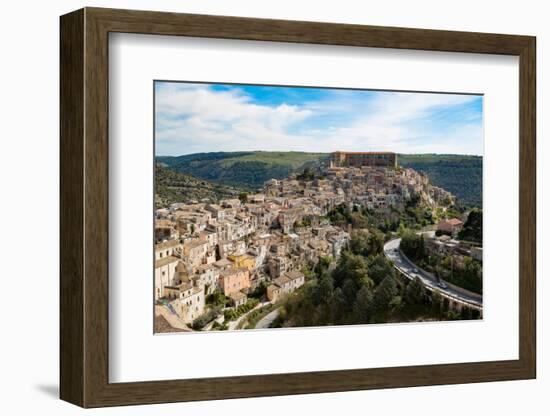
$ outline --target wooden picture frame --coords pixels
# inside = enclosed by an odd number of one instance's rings
[[[535,60],[536,42],[534,37],[523,36],[322,23],[92,8],[86,8],[62,16],[60,22],[61,105],[60,230],[60,395],[62,399],[83,407],[93,407],[313,393],[536,378],[536,225]],[[109,383],[108,374],[108,115],[108,36],[110,32],[337,45],[510,55],[519,56],[520,183],[519,320],[519,359],[515,360],[348,370],[124,383]]]

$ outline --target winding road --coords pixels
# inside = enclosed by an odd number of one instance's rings
[[[430,291],[436,290],[443,296],[455,302],[465,304],[478,310],[482,310],[483,304],[482,295],[477,294],[464,289],[447,282],[443,282],[445,287],[440,286],[437,277],[415,265],[411,260],[406,257],[400,249],[401,238],[397,238],[389,241],[384,245],[384,252],[387,258],[392,260],[396,269],[411,280],[418,277]]]
[[[277,308],[266,315],[261,319],[258,322],[255,327],[255,329],[260,329],[269,328],[270,326],[273,322],[278,316],[279,312],[279,308]]]

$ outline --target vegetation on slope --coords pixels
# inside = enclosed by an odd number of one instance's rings
[[[456,262],[453,256],[447,255],[442,256],[436,255],[428,255],[426,250],[423,236],[410,231],[407,231],[402,234],[402,238],[400,248],[407,256],[411,260],[422,268],[455,285],[476,293],[483,294],[482,267],[480,263],[470,257],[465,256],[463,262]]]
[[[188,203],[194,200],[197,201],[207,199],[212,202],[216,202],[224,198],[233,198],[238,197],[242,190],[232,187],[208,182],[187,174],[183,174],[161,166],[156,164],[155,171],[155,204],[156,208],[165,207],[175,202]]]
[[[474,242],[481,244],[483,237],[483,221],[482,210],[478,209],[474,209],[470,211],[470,212],[462,230],[459,233],[459,238],[463,240]]]
[[[398,164],[404,167],[413,169],[417,171],[426,173],[433,185],[443,188],[448,191],[457,196],[461,204],[467,207],[482,207],[482,178],[483,160],[481,156],[456,155],[422,154],[415,154],[413,155],[401,154],[398,157]]]
[[[438,292],[429,292],[419,279],[409,281],[401,277],[394,269],[391,261],[385,258],[379,245],[372,245],[369,239],[369,231],[353,232],[350,248],[344,251],[334,267],[317,267],[315,271],[316,276],[284,301],[273,327],[287,327],[340,325],[437,320],[470,319],[479,317],[465,309],[462,317],[449,310],[448,301],[444,300]]]
[[[190,174],[199,178],[223,184],[245,188],[249,190],[254,190],[263,186],[264,182],[272,178],[279,179],[285,178],[296,172],[301,171],[306,167],[315,167],[328,157],[328,154],[299,152],[274,152],[255,151],[251,152],[224,152],[202,153],[172,157],[157,157],[157,162],[161,162],[170,168],[179,172]]]

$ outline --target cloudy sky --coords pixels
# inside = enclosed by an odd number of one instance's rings
[[[482,96],[469,95],[390,92],[379,91],[213,84],[200,84],[169,82],[155,82],[155,125],[156,155],[181,155],[201,152],[262,150],[269,151],[300,151],[331,152],[336,150],[347,151],[393,151],[399,153],[447,153],[481,155],[483,144],[482,113]]]

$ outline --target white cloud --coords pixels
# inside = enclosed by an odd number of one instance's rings
[[[239,144],[244,141],[262,147],[261,141],[278,140],[285,137],[285,130],[292,125],[303,120],[311,115],[311,111],[284,104],[276,106],[259,105],[252,102],[250,98],[238,90],[218,91],[213,91],[203,86],[193,88],[187,87],[181,88],[161,88],[157,93],[157,137],[161,144],[170,141],[180,141],[191,140],[211,147],[214,152],[217,146],[229,143]]]
[[[164,84],[157,92],[157,154],[181,154],[214,151],[271,150],[293,150],[330,152],[336,150],[390,150],[402,153],[459,153],[482,154],[482,130],[480,120],[472,120],[470,114],[458,123],[443,123],[437,119],[438,113],[471,102],[479,97],[460,95],[382,92],[371,95],[369,100],[362,100],[358,94],[336,94],[333,98],[296,105],[281,104],[276,106],[254,102],[251,97],[238,88],[212,91],[208,85]],[[318,128],[324,117],[330,117],[336,114],[343,118],[325,128]]]
[[[356,151],[377,150],[388,150],[403,153],[459,153],[482,154],[482,130],[481,123],[473,124],[460,123],[452,128],[443,126],[439,122],[427,129],[427,125],[430,121],[430,115],[435,111],[442,111],[459,105],[468,103],[477,98],[473,96],[442,94],[382,93],[374,100],[368,104],[360,117],[348,126],[330,129],[319,134],[319,139],[331,145],[333,151],[335,142],[340,150]],[[420,127],[419,121],[423,122]]]

